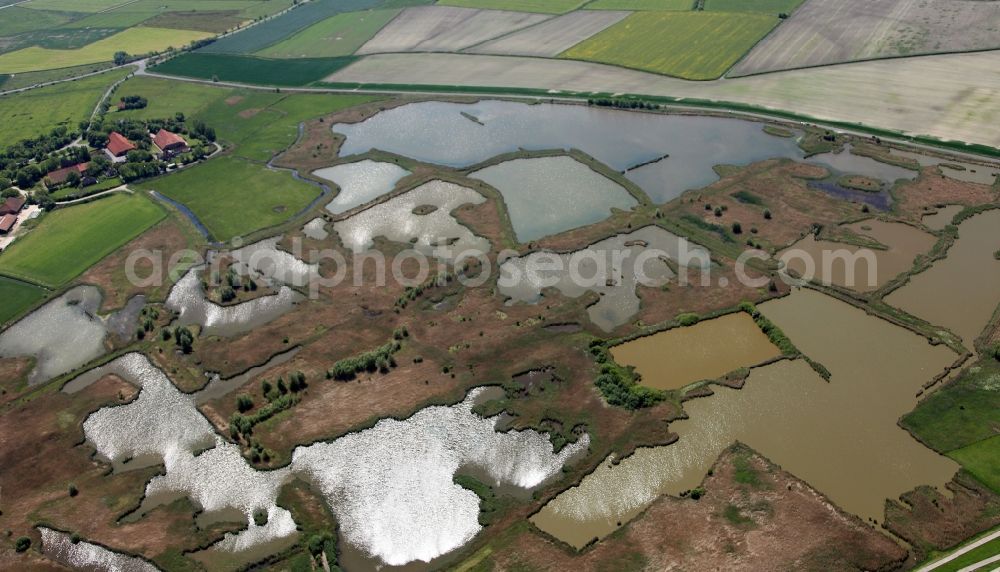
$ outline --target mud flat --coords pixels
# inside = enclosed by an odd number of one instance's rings
[[[326,209],[335,214],[340,214],[370,201],[391,191],[399,180],[408,175],[409,171],[392,163],[378,162],[370,160],[364,160],[356,162],[338,165],[314,171],[313,175],[331,181],[340,187],[340,191],[334,199],[326,205]]]
[[[571,157],[561,156],[507,161],[470,173],[469,177],[482,180],[499,190],[503,197],[517,238],[521,242],[527,242],[549,235],[601,221],[610,215],[612,209],[628,210],[639,203],[622,186],[598,173]]]
[[[97,313],[101,305],[102,297],[99,290],[92,286],[80,286],[53,300],[27,316],[0,334],[0,358],[32,356],[36,359],[36,365],[28,377],[29,384],[38,384],[70,371],[103,354],[105,350],[103,343],[107,333],[107,328]]]
[[[345,245],[356,253],[365,252],[374,245],[374,237],[384,237],[389,240],[412,245],[413,249],[427,255],[433,255],[438,247],[449,247],[452,257],[464,251],[489,252],[490,246],[489,241],[475,235],[467,228],[459,223],[451,214],[454,209],[466,204],[476,205],[485,202],[486,198],[471,189],[436,179],[400,195],[335,223],[333,227]],[[421,215],[414,211],[423,206],[437,207],[431,212]]]
[[[43,527],[38,527],[42,540],[42,551],[46,556],[67,567],[79,570],[105,570],[119,572],[157,572],[159,568],[140,558],[117,553],[102,546],[81,540],[74,543],[70,534]]]
[[[780,352],[760,329],[748,313],[736,312],[687,327],[680,327],[637,339],[611,348],[612,355],[619,364],[633,366],[642,377],[641,384],[658,389],[678,389],[697,381],[715,379],[740,368],[758,364],[779,356]]]
[[[857,234],[869,237],[889,248],[885,250],[860,247],[855,245],[825,240],[818,240],[810,235],[781,252],[778,257],[794,275],[803,277],[814,276],[814,281],[850,288],[860,292],[869,292],[882,286],[895,277],[911,268],[916,256],[930,250],[937,240],[934,236],[910,225],[872,219],[844,226],[849,230]]]
[[[946,327],[962,338],[967,348],[971,349],[972,343],[989,321],[1000,300],[1000,261],[993,256],[1000,247],[1000,210],[990,210],[967,219],[958,226],[959,237],[943,260],[939,260],[928,270],[912,277],[909,283],[887,296],[885,301],[933,324]]]
[[[525,150],[579,149],[619,172],[624,172],[656,202],[667,202],[689,189],[702,187],[719,179],[713,168],[717,164],[743,164],[774,157],[802,158],[803,154],[795,140],[766,134],[759,123],[739,119],[638,113],[573,105],[527,104],[489,100],[471,104],[424,102],[411,104],[384,111],[360,123],[332,125],[333,131],[347,136],[340,152],[344,156],[362,153],[375,148],[431,163],[454,167],[467,167],[505,153]],[[670,157],[633,170],[628,168],[659,159],[666,155]],[[466,119],[469,115],[477,118],[479,123]]]
[[[510,299],[507,303],[536,303],[543,297],[543,288],[552,287],[568,297],[578,297],[588,292],[598,293],[600,300],[588,308],[589,319],[603,330],[609,331],[625,323],[640,310],[640,301],[635,290],[641,279],[648,286],[660,286],[676,276],[669,263],[676,263],[692,281],[700,278],[693,270],[706,271],[711,264],[709,252],[702,247],[657,226],[648,226],[630,233],[617,235],[595,243],[584,249],[568,253],[537,252],[505,261],[500,267],[499,292]],[[550,269],[546,267],[546,261],[558,262],[561,268]],[[621,256],[616,265],[616,254]]]
[[[608,460],[576,486],[559,495],[530,520],[542,530],[578,548],[596,537],[603,537],[640,512],[660,494],[676,495],[697,487],[720,452],[739,439],[829,497],[835,504],[866,519],[882,519],[885,498],[894,498],[920,484],[943,486],[959,468],[956,463],[922,446],[895,423],[899,416],[913,408],[919,387],[952,363],[956,355],[943,346],[930,346],[925,339],[828,296],[809,290],[800,290],[787,297],[758,306],[807,355],[825,365],[833,373],[829,383],[818,376],[804,360],[782,361],[753,370],[742,389],[713,388],[716,395],[684,403],[689,419],[672,422],[669,428],[680,436],[673,445],[641,449],[615,466]]]

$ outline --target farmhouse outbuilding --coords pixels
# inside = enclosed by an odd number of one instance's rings
[[[153,137],[153,142],[163,153],[168,155],[183,152],[187,150],[187,142],[181,136],[161,128]]]
[[[86,171],[90,163],[81,163],[50,172],[46,176],[52,185],[58,185],[64,183],[72,172],[76,172],[82,176]]]
[[[16,215],[11,214],[7,214],[0,217],[0,235],[4,235],[9,233],[12,230],[16,223],[17,219]]]
[[[1,203],[0,204],[0,216],[7,215],[15,215],[20,212],[26,202],[23,197],[17,196],[19,197],[10,197]]]
[[[130,151],[136,149],[135,145],[125,137],[118,132],[112,131],[108,137],[108,143],[106,146],[106,150],[113,160],[115,159],[123,157]]]

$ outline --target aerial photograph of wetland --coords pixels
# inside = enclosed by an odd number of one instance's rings
[[[998,572],[1000,563],[1000,0],[0,0],[0,571],[173,572],[531,572],[747,571]]]

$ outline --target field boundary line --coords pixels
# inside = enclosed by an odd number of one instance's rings
[[[1000,529],[996,529],[991,533],[985,535],[974,541],[967,544],[945,556],[928,564],[914,570],[914,572],[929,572],[961,556],[970,551],[994,540],[1000,538]],[[976,566],[983,563],[989,564],[991,562],[982,561],[972,565]],[[963,568],[964,571],[970,568]],[[998,556],[994,558],[1000,558],[1000,554]]]

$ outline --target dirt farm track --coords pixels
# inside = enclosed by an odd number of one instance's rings
[[[369,56],[328,77],[326,81],[398,84],[428,84],[462,86],[497,86],[574,91],[591,91],[715,99],[797,112],[817,119],[855,122],[905,133],[1000,147],[1000,51],[863,62],[704,82],[687,81],[600,64],[521,57],[462,54],[385,54]]]

